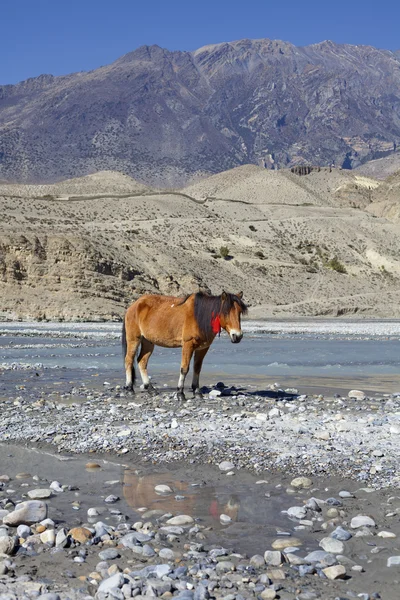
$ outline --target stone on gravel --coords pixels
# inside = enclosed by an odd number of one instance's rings
[[[387,559],[387,567],[398,566],[400,566],[400,556],[392,556]]]
[[[296,489],[299,489],[308,488],[312,486],[312,480],[306,477],[296,477],[298,478],[294,478],[291,482],[290,485]]]
[[[288,536],[288,537],[277,538],[271,545],[274,550],[280,550],[293,546],[293,547],[297,546],[301,546],[302,544],[301,540],[297,538]]]
[[[52,493],[52,489],[33,489],[35,490],[30,490],[28,493],[29,498],[33,500],[37,500],[44,499],[51,497]]]
[[[278,550],[274,551],[267,550],[264,554],[264,560],[267,565],[272,566],[278,566],[285,561],[284,560],[282,553]]]
[[[271,589],[265,589],[261,592],[260,596],[262,599],[263,600],[273,600],[277,597],[277,593],[275,590]]]
[[[217,563],[216,568],[217,573],[223,573],[227,572],[232,571],[236,568],[233,562],[229,561],[221,561]]]
[[[304,506],[292,506],[294,507],[290,507],[287,511],[287,513],[289,517],[293,517],[297,519],[303,519],[306,517],[307,513],[307,508]]]
[[[60,600],[60,598],[59,594],[49,592],[51,593],[47,593],[41,594],[40,593],[39,600]]]
[[[396,534],[392,533],[394,532],[384,531],[380,531],[377,535],[378,537],[385,538],[396,538]]]
[[[235,467],[235,466],[232,462],[228,461],[222,461],[218,466],[221,471],[226,472],[233,470]]]
[[[121,588],[125,581],[124,575],[121,573],[117,573],[112,576],[102,581],[98,588],[98,592],[108,593],[115,588]]]
[[[4,537],[0,537],[0,554],[7,555],[12,555],[14,552],[16,548],[17,544],[16,538],[9,536],[2,536]]]
[[[171,560],[171,561],[175,559],[175,554],[173,550],[169,548],[162,548],[159,552],[159,557],[162,558],[166,560]]]
[[[169,519],[166,521],[167,525],[177,526],[181,526],[193,524],[194,520],[191,516],[187,515],[179,515]]]
[[[345,547],[342,541],[335,539],[331,537],[326,537],[321,540],[319,544],[320,547],[327,552],[334,554],[343,554],[345,549]]]
[[[119,557],[120,555],[118,551],[116,549],[112,548],[108,548],[99,552],[99,557],[102,561],[113,560]]]
[[[337,561],[334,555],[322,550],[317,550],[310,553],[303,558],[308,563],[319,563],[327,565],[325,566],[330,566],[336,563]]]
[[[118,496],[112,495],[110,495],[106,497],[104,501],[109,504],[111,504],[117,502],[120,498]]]
[[[53,481],[49,486],[51,490],[57,492],[57,493],[61,493],[64,491],[61,485],[58,481]]]
[[[25,539],[31,535],[32,533],[32,531],[30,527],[26,525],[19,525],[17,529],[17,534],[19,538],[23,538]]]
[[[68,543],[69,540],[68,535],[66,529],[62,528],[57,532],[56,537],[56,547],[60,547],[61,548],[65,547]]]
[[[92,532],[88,529],[84,527],[76,527],[71,529],[68,533],[69,536],[75,541],[77,541],[82,544],[86,543],[89,539],[93,537],[93,536]]]
[[[38,500],[31,500],[20,503],[15,506],[15,510],[10,513],[3,518],[3,523],[12,526],[17,526],[21,524],[30,525],[40,522],[47,517],[47,510],[48,512],[47,504]]]
[[[220,522],[223,524],[228,524],[232,522],[232,520],[230,516],[225,514],[221,514],[220,517]]]
[[[54,529],[47,529],[47,530],[40,534],[40,539],[43,544],[46,544],[50,546],[54,546],[56,537]]]
[[[166,494],[173,493],[173,490],[167,485],[159,484],[161,485],[156,485],[154,489],[155,489],[155,492],[159,494]]]
[[[328,579],[332,580],[339,579],[343,579],[346,575],[346,568],[342,565],[335,565],[323,569],[323,573],[325,574]]]
[[[353,398],[359,400],[364,400],[366,397],[365,393],[363,391],[357,390],[351,390],[350,392],[349,390],[348,396],[349,398]]]
[[[349,539],[353,536],[350,532],[339,526],[330,534],[330,538],[331,537],[337,540],[344,541],[350,540]]]
[[[259,555],[255,554],[257,555],[253,555],[250,559],[250,565],[251,565],[256,568],[260,568],[264,566],[265,566],[265,562],[263,556]]]
[[[374,527],[376,526],[375,522],[371,517],[363,515],[359,515],[357,516],[352,518],[352,519],[350,524],[351,528],[356,529],[362,527]]]

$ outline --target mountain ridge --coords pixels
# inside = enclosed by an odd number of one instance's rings
[[[118,170],[151,185],[173,187],[186,184],[193,178],[226,170],[245,163],[264,164],[268,168],[285,167],[300,164],[336,165],[353,168],[367,161],[391,154],[400,142],[400,54],[367,46],[338,45],[329,40],[299,48],[289,42],[265,39],[257,40],[247,39],[208,45],[193,51],[170,51],[156,45],[142,46],[106,65],[90,71],[58,76],[43,75],[12,85],[0,86],[0,179],[37,183],[45,183],[102,170]]]

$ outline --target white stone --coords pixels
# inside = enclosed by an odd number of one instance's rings
[[[226,472],[230,471],[235,468],[235,466],[232,462],[228,461],[222,461],[219,465],[219,469],[224,472]]]
[[[307,508],[304,506],[292,506],[294,507],[290,507],[287,511],[288,516],[293,517],[297,519],[302,519],[306,517],[307,513]]]
[[[387,567],[398,566],[400,566],[400,556],[392,556],[387,559]]]
[[[385,538],[395,538],[397,537],[395,533],[387,531],[380,531],[377,535],[378,537]]]
[[[359,390],[351,390],[350,392],[349,390],[348,397],[350,398],[354,398],[358,400],[364,400],[365,398],[366,397],[364,392]]]
[[[125,579],[123,574],[121,573],[117,573],[102,581],[98,589],[98,592],[108,593],[111,589],[116,588],[121,588],[124,583]]]
[[[12,555],[16,547],[16,540],[14,537],[8,536],[4,536],[0,537],[0,555],[4,554],[5,555]]]
[[[160,484],[160,485],[155,486],[154,490],[155,488],[156,493],[161,494],[166,494],[173,493],[173,490],[167,485]]]
[[[61,485],[58,481],[54,481],[49,485],[50,489],[58,493],[62,493],[64,491]]]
[[[177,526],[181,526],[193,524],[194,521],[192,517],[188,515],[178,515],[167,520],[166,522],[168,525]]]
[[[33,489],[35,490],[30,490],[28,493],[29,498],[33,500],[45,499],[51,497],[52,493],[52,489]]]
[[[319,544],[320,547],[327,552],[335,554],[343,554],[345,549],[345,547],[342,541],[330,537],[326,537],[321,540]]]
[[[225,514],[221,514],[220,517],[220,522],[223,524],[228,524],[232,522],[232,521],[231,517]]]
[[[375,522],[371,517],[362,515],[358,515],[352,519],[350,524],[351,528],[356,529],[360,527],[375,527]]]

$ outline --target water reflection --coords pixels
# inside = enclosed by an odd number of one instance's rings
[[[228,515],[233,521],[237,521],[239,516],[240,500],[239,495],[225,491],[218,493],[215,487],[202,484],[195,484],[180,480],[171,478],[171,474],[160,473],[140,474],[133,470],[126,469],[124,473],[123,488],[124,497],[129,506],[136,510],[144,507],[150,510],[159,510],[164,513],[185,514],[195,517],[210,518],[219,521],[221,514]],[[159,485],[167,485],[172,489],[172,493],[159,495],[154,488]]]

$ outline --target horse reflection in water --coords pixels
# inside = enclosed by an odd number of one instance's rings
[[[179,399],[184,400],[184,384],[193,354],[194,362],[192,386],[193,395],[201,397],[199,379],[203,361],[215,337],[223,328],[229,335],[232,343],[239,343],[243,336],[241,325],[241,316],[247,313],[247,308],[242,299],[243,293],[233,294],[224,292],[219,296],[212,296],[199,292],[183,298],[157,295],[145,295],[141,297],[129,307],[125,314],[123,325],[122,340],[125,362],[126,388],[132,392],[135,379],[134,359],[140,345],[140,351],[137,361],[144,388],[150,392],[155,392],[147,372],[147,365],[155,345],[170,348],[182,347],[181,369],[177,390]]]
[[[123,494],[126,501],[134,510],[145,507],[150,510],[157,509],[166,513],[170,512],[195,516],[209,516],[218,520],[221,514],[225,514],[231,517],[232,521],[237,521],[240,503],[236,495],[230,495],[224,494],[218,498],[213,487],[201,488],[194,488],[188,482],[175,480],[171,482],[165,474],[138,475],[134,471],[126,470],[124,476]],[[169,484],[175,493],[168,495],[157,495],[154,488],[162,484]],[[175,494],[184,496],[183,500],[175,500]]]

